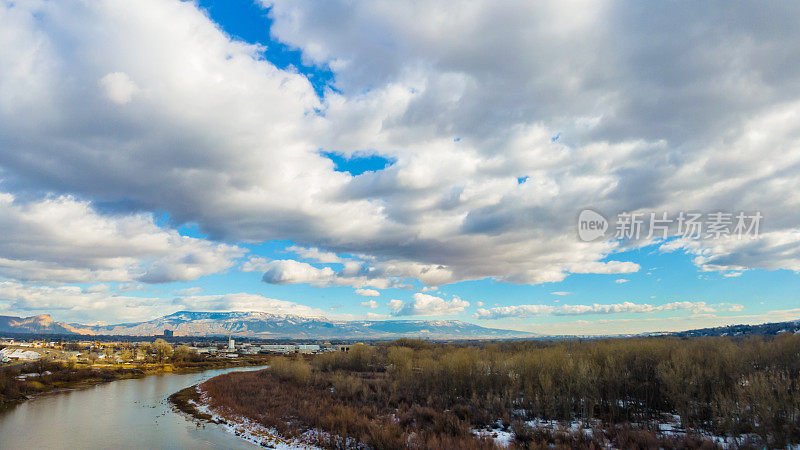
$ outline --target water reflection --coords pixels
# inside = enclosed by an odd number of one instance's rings
[[[43,396],[24,403],[0,416],[0,449],[85,448],[244,448],[251,449],[257,447],[221,430],[217,425],[198,426],[182,414],[173,412],[166,398],[174,392],[222,373],[238,370],[256,370],[260,368],[240,368],[215,370],[191,374],[174,374],[156,375],[138,379],[117,381],[84,389]]]

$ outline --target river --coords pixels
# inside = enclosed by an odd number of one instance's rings
[[[262,367],[222,369],[186,374],[171,374],[153,375],[137,379],[120,380],[83,389],[43,395],[23,403],[0,415],[0,449],[71,449],[82,448],[97,449],[120,448],[260,448],[225,431],[216,424],[198,425],[185,415],[172,409],[166,397],[173,393],[217,375],[233,371],[257,370]]]

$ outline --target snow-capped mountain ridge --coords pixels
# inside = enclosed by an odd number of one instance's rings
[[[0,326],[1,331],[65,334],[123,335],[144,336],[161,335],[166,330],[170,330],[177,336],[222,336],[229,335],[258,338],[288,338],[309,339],[328,338],[351,339],[388,339],[404,337],[421,337],[445,339],[463,339],[533,337],[534,333],[495,329],[458,321],[424,320],[349,321],[331,320],[321,317],[308,317],[248,311],[216,312],[178,311],[165,316],[142,322],[102,325],[67,324],[47,318],[8,318],[6,327]],[[20,323],[29,324],[24,327],[15,326]]]
[[[142,323],[98,327],[95,331],[99,334],[128,334],[137,335],[160,334],[167,328],[177,335],[230,335],[270,338],[286,337],[293,338],[383,338],[406,337],[465,338],[484,338],[531,337],[532,333],[487,328],[472,324],[456,321],[397,320],[377,321],[351,321],[331,320],[320,317],[308,317],[257,312],[238,311],[230,312],[205,312],[179,311],[172,314]]]

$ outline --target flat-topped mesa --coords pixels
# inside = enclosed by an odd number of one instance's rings
[[[43,314],[39,315],[23,318],[20,322],[22,324],[34,324],[38,326],[46,327],[51,325],[55,322],[53,318],[48,314]]]
[[[75,327],[66,323],[55,321],[50,314],[43,314],[39,315],[26,317],[0,316],[0,331],[4,332],[23,333],[60,334],[93,334],[92,330],[81,327]]]

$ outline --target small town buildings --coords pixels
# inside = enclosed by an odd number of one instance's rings
[[[320,346],[315,344],[268,344],[260,346],[260,351],[262,352],[286,354],[299,353],[306,354],[317,353],[321,351]]]

